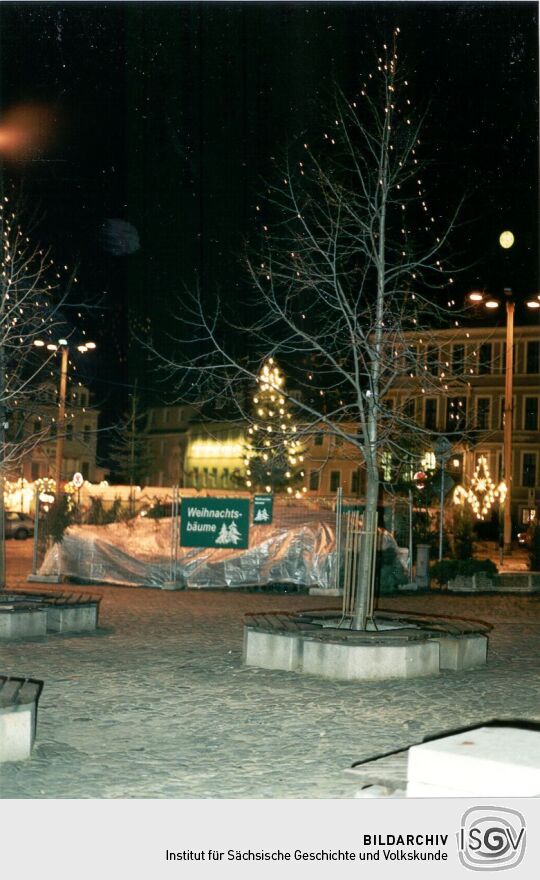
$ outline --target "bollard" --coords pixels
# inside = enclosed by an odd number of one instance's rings
[[[416,582],[417,588],[424,589],[428,589],[430,585],[429,560],[430,546],[425,544],[417,544],[416,569]]]

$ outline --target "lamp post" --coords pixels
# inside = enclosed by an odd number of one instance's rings
[[[513,441],[513,358],[515,302],[510,288],[504,288],[504,295],[506,310],[506,339],[505,372],[504,414],[503,429],[503,460],[504,478],[506,486],[506,497],[504,507],[503,532],[504,552],[507,554],[511,553],[511,541],[512,537],[511,518],[512,475]],[[475,304],[483,305],[487,309],[494,311],[501,305],[499,300],[486,294],[475,291],[469,294],[469,301]]]
[[[512,474],[513,430],[513,354],[514,332],[514,318],[515,304],[512,298],[512,290],[505,287],[506,319],[506,348],[505,371],[505,389],[503,435],[504,473],[506,488],[503,523],[503,538],[504,552],[508,555],[511,551],[512,530],[511,525],[511,505],[513,472]]]
[[[35,340],[33,344],[37,347],[46,347],[48,351],[55,352],[61,349],[61,364],[56,442],[55,457],[55,465],[56,493],[59,494],[62,484],[62,467],[64,444],[65,416],[67,389],[67,382],[69,351],[69,345],[67,339],[62,338],[56,343],[46,343],[42,340]],[[86,342],[81,344],[77,345],[77,350],[83,354],[96,348],[96,344],[92,342]]]
[[[512,468],[513,456],[513,370],[514,324],[515,302],[511,288],[504,288],[504,298],[506,310],[506,339],[505,372],[504,414],[503,433],[503,457],[504,479],[506,487],[503,520],[503,541],[504,553],[511,554],[512,531],[511,510],[513,472]],[[498,299],[479,292],[472,292],[468,297],[470,302],[481,305],[490,310],[496,310],[501,304]],[[512,234],[508,231],[501,234],[500,241],[502,247],[510,247],[514,240]],[[540,309],[540,295],[534,299],[526,301],[527,307],[531,309]]]
[[[452,453],[452,445],[448,439],[444,436],[440,436],[437,440],[434,446],[434,453],[440,467],[440,511],[439,534],[439,561],[443,560],[444,526],[444,508],[445,486],[445,471],[446,465]]]

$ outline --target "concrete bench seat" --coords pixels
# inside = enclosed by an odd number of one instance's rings
[[[42,592],[38,593],[14,591],[0,595],[0,640],[45,636],[47,632],[74,633],[95,631],[97,627],[101,597],[87,594]]]
[[[25,760],[30,756],[35,739],[37,723],[37,711],[38,703],[44,682],[36,679],[0,675],[0,763],[5,762]]]

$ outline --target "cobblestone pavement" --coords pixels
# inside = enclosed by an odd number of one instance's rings
[[[242,667],[243,613],[329,606],[334,600],[306,596],[231,592],[163,592],[159,590],[91,587],[103,597],[98,635],[60,636],[0,645],[0,672],[33,676],[46,680],[40,703],[36,746],[30,761],[0,765],[0,795],[4,798],[353,798],[357,786],[342,773],[354,761],[420,742],[424,736],[496,718],[540,719],[540,596],[449,596],[441,593],[385,599],[382,606],[465,616],[494,624],[487,668],[425,679],[379,683],[329,682],[316,677]],[[29,588],[23,576],[29,569],[31,547],[10,542],[8,549],[8,587]]]

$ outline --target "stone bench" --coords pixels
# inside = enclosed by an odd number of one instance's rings
[[[22,602],[18,603],[2,602],[0,606],[0,641],[45,636],[47,629],[47,610],[33,603]]]
[[[97,627],[101,597],[87,594],[14,592],[0,594],[0,640],[4,640],[45,636],[47,632],[67,633],[94,632]]]
[[[0,763],[24,760],[30,757],[36,734],[38,701],[43,687],[43,682],[36,679],[15,677],[0,675]]]

